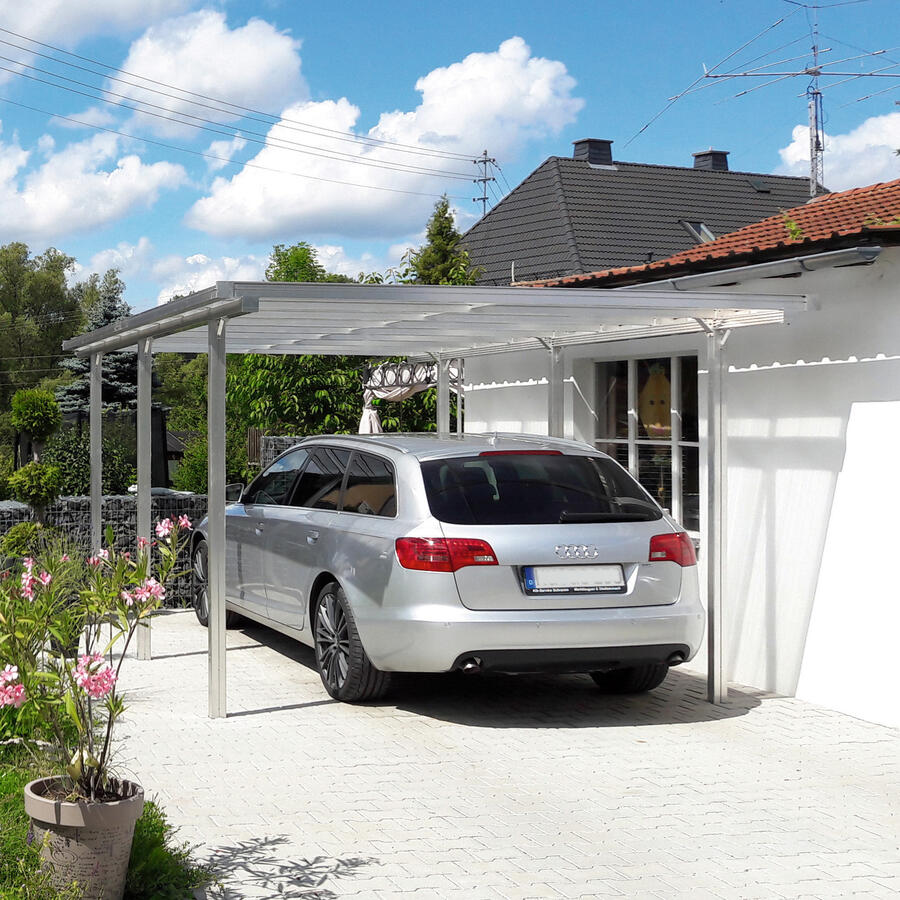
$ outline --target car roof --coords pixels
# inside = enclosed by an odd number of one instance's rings
[[[299,445],[312,443],[345,446],[354,446],[360,449],[385,449],[423,459],[470,455],[487,450],[525,450],[550,449],[577,455],[588,454],[597,455],[598,451],[587,443],[539,435],[494,432],[457,435],[440,436],[435,433],[389,433],[362,435],[317,435],[304,439]]]

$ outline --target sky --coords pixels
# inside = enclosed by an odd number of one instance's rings
[[[295,0],[0,0],[0,244],[24,240],[35,254],[52,246],[76,258],[72,279],[118,267],[135,311],[220,280],[260,280],[273,244],[311,243],[327,269],[354,276],[395,266],[407,248],[421,245],[428,217],[440,195],[448,194],[462,231],[480,216],[474,159],[485,150],[497,163],[488,192],[491,205],[551,156],[570,156],[573,141],[587,137],[612,139],[615,160],[690,167],[693,153],[709,147],[728,151],[731,170],[808,174],[807,76],[779,77],[809,67],[814,33],[826,68],[849,75],[822,79],[826,142],[824,184],[836,191],[900,177],[900,78],[857,77],[865,72],[900,76],[899,0],[818,0],[816,10],[794,0],[646,0],[504,4],[384,2],[299,3]],[[766,66],[763,77],[704,79],[704,68],[714,76]]]

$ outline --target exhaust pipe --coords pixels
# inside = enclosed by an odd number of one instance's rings
[[[671,667],[679,665],[685,661],[685,654],[680,651],[676,651],[669,656],[667,660],[667,664]]]
[[[475,656],[464,661],[460,670],[465,674],[478,674],[481,670],[481,660]]]

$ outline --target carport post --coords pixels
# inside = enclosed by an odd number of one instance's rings
[[[456,393],[457,397],[456,414],[456,430],[457,434],[461,434],[464,428],[463,421],[464,399],[465,390],[464,385],[463,371],[464,367],[464,358],[457,358],[457,378]]]
[[[436,422],[438,435],[447,436],[450,432],[450,359],[439,358],[437,362],[437,373]]]
[[[146,337],[138,343],[137,366],[137,512],[136,520],[138,541],[142,538],[149,541],[151,525],[151,389],[152,367],[152,339]],[[147,660],[151,659],[151,619],[148,618],[138,630],[137,637],[137,659]]]
[[[564,376],[562,348],[549,342],[548,346],[549,356],[548,381],[548,436],[564,438]]]
[[[729,332],[710,330],[707,334],[707,367],[708,371],[707,410],[707,493],[708,505],[706,545],[704,549],[707,557],[708,701],[718,705],[727,699],[726,665],[723,642],[724,574],[726,547],[726,529],[725,503],[727,486],[725,460],[725,424],[726,418],[724,378],[726,368],[724,348]]]
[[[89,396],[90,469],[91,548],[95,554],[102,546],[102,370],[102,353],[91,353],[90,360]]]
[[[223,718],[226,714],[225,547],[225,452],[226,318],[215,318],[208,322],[208,545],[207,570],[209,606],[208,637],[209,691],[209,718]]]

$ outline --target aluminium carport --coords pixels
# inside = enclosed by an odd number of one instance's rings
[[[703,546],[707,575],[708,650],[708,697],[711,703],[722,703],[727,695],[723,641],[723,580],[725,561],[725,343],[732,328],[783,322],[785,312],[806,309],[804,296],[689,290],[682,287],[607,289],[453,286],[368,285],[328,283],[220,282],[213,286],[64,342],[64,349],[90,359],[91,533],[95,550],[102,542],[101,381],[103,353],[138,346],[137,458],[138,462],[137,535],[151,538],[150,473],[151,368],[153,352],[208,353],[209,663],[209,716],[222,718],[226,713],[224,584],[225,576],[225,353],[398,356],[433,359],[438,362],[437,429],[450,433],[450,362],[472,356],[543,347],[547,352],[548,434],[563,437],[563,355],[565,346],[692,333],[705,333],[707,382],[706,481],[707,510]],[[138,656],[150,658],[150,628],[139,630]]]

